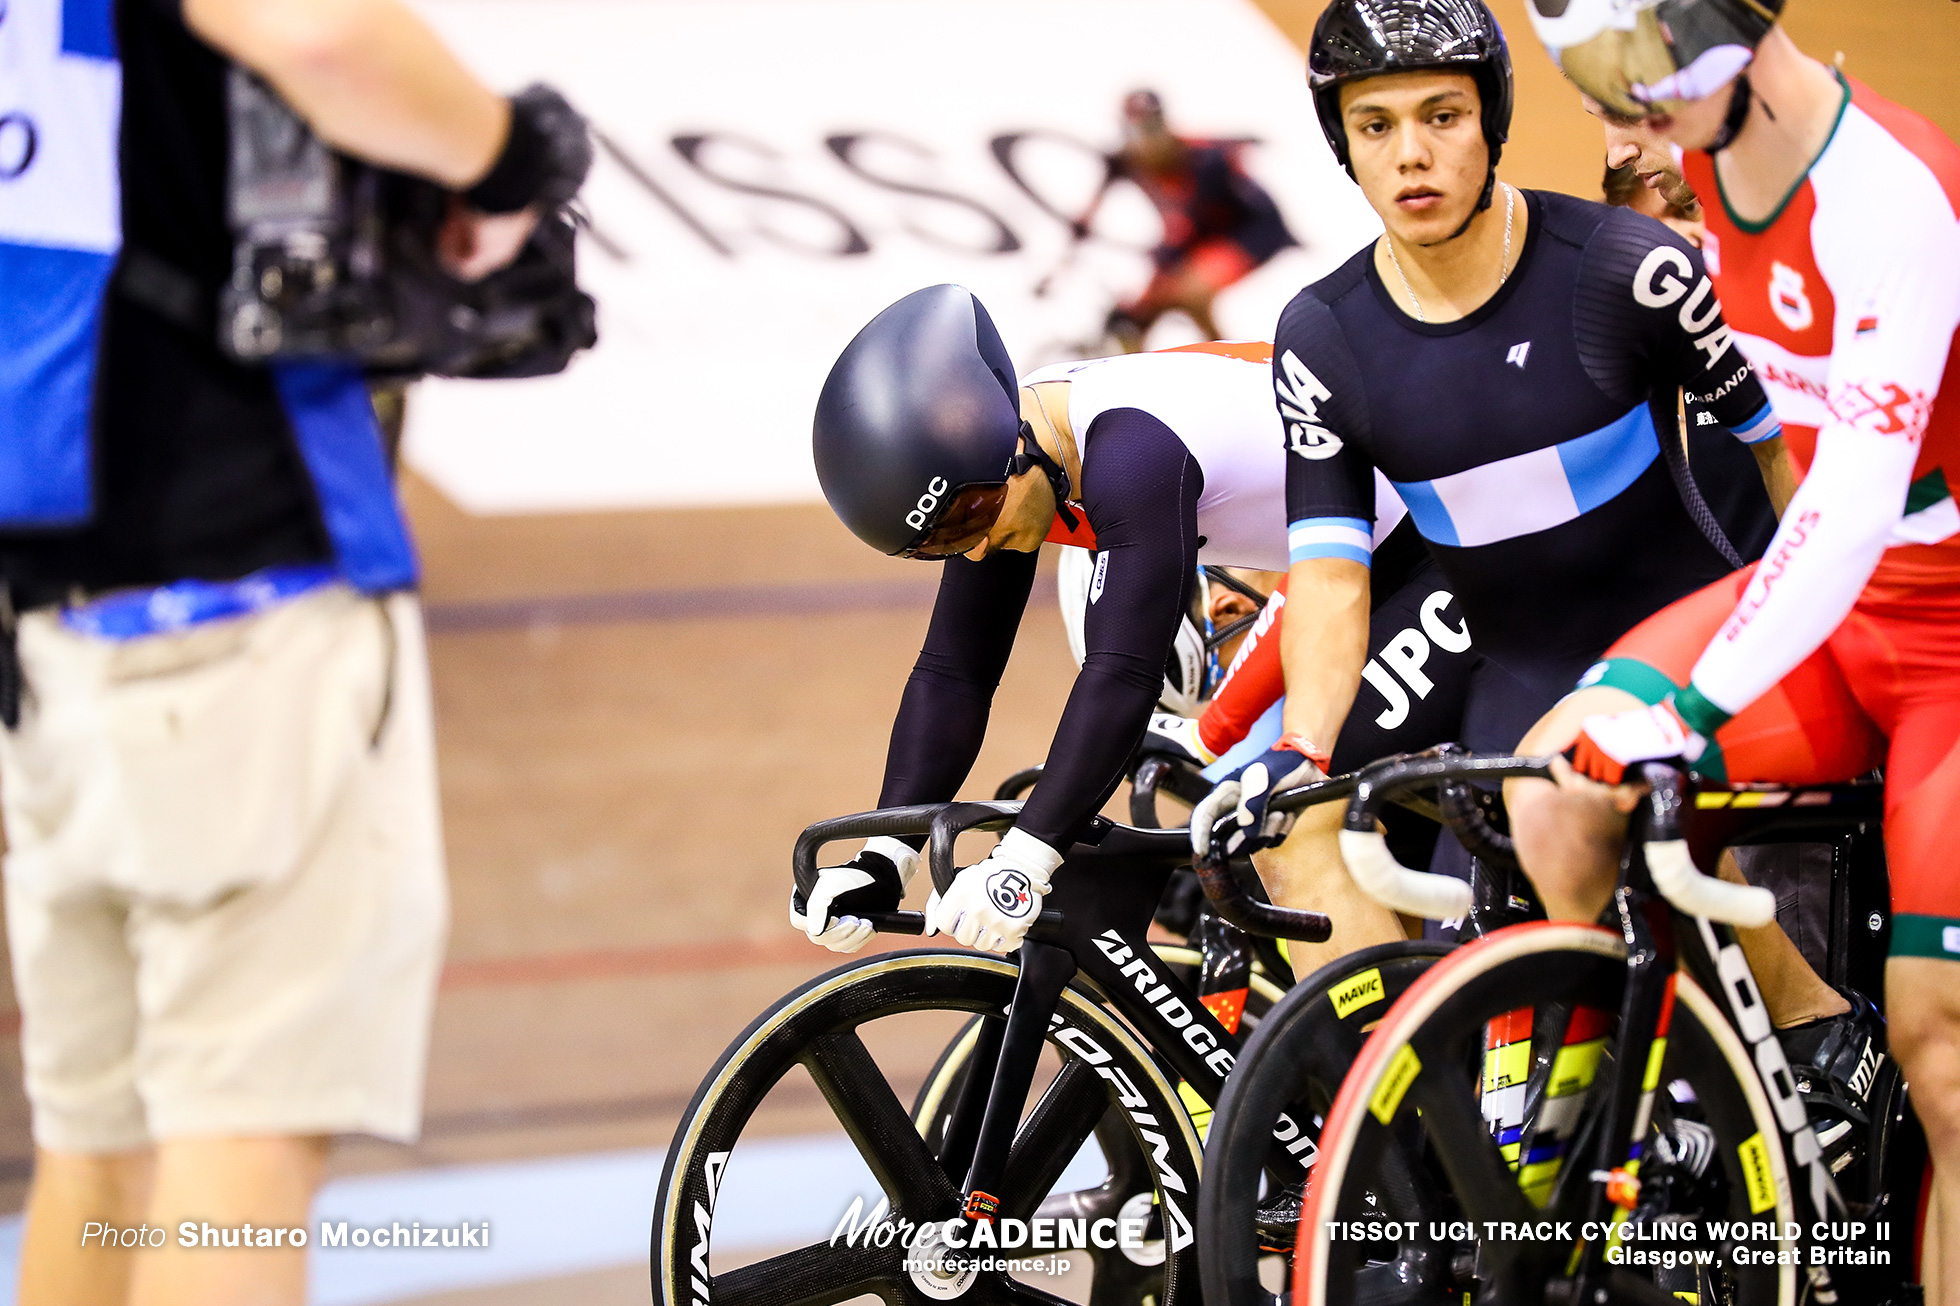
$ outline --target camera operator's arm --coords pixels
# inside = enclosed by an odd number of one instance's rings
[[[398,0],[183,0],[185,20],[197,35],[264,78],[332,146],[376,164],[428,177],[461,194],[439,238],[439,252],[452,273],[471,281],[509,262],[526,241],[541,211],[572,199],[590,166],[593,149],[583,120],[554,90],[534,85],[508,101],[494,94],[461,65],[433,32]]]
[[[511,105],[474,77],[418,17],[397,0],[183,0],[184,21],[197,36],[266,79],[329,145],[377,164],[424,176],[463,191],[484,178],[500,155],[511,127]]]

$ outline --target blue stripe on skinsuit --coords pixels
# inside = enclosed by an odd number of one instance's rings
[[[322,517],[343,575],[358,590],[371,593],[412,587],[417,579],[417,562],[396,497],[379,430],[361,372],[349,364],[329,362],[292,362],[273,367],[277,387],[314,486]]]
[[[62,0],[61,33],[61,51],[65,54],[115,61],[117,52],[113,18],[113,0]]]
[[[1733,433],[1748,443],[1754,443],[1780,432],[1780,424],[1775,417],[1772,405],[1766,401],[1760,408],[1741,424],[1733,428]]]
[[[1643,403],[1609,426],[1561,443],[1557,447],[1576,505],[1582,514],[1610,501],[1634,483],[1659,456],[1660,449],[1650,409]]]
[[[92,512],[92,401],[98,360],[101,310],[115,259],[111,254],[0,242],[0,522],[9,526],[46,527],[84,523]]]
[[[1289,564],[1322,558],[1339,558],[1354,561],[1369,567],[1373,561],[1371,553],[1353,545],[1329,542],[1298,545],[1289,551]]]
[[[1455,526],[1440,498],[1429,482],[1391,482],[1403,500],[1421,535],[1432,542],[1453,547],[1458,545],[1459,539]]]

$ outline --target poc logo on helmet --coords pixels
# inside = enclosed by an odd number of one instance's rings
[[[905,520],[915,530],[924,529],[928,522],[933,511],[938,507],[941,498],[949,487],[947,479],[936,476],[929,483],[925,493],[920,496],[914,509],[907,513]]]

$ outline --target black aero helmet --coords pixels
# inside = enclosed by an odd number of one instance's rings
[[[1340,104],[1341,86],[1382,74],[1426,70],[1463,71],[1473,76],[1479,86],[1482,130],[1490,150],[1490,172],[1477,208],[1488,207],[1493,192],[1496,167],[1506,142],[1514,105],[1513,73],[1508,48],[1499,24],[1482,0],[1333,0],[1317,21],[1309,49],[1308,78],[1320,123],[1337,160],[1354,176]]]
[[[883,310],[856,335],[833,365],[817,402],[813,447],[816,470],[827,502],[855,535],[886,554],[935,557],[957,552],[946,546],[966,540],[969,548],[998,515],[1015,462],[1022,425],[1013,363],[985,307],[964,287],[946,284],[915,291]]]

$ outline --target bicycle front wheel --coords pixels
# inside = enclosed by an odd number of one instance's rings
[[[1295,1256],[1294,1306],[1458,1300],[1537,1302],[1586,1255],[1608,1246],[1609,1300],[1644,1301],[1688,1294],[1737,1306],[1792,1306],[1798,1283],[1790,1180],[1781,1131],[1746,1048],[1715,1002],[1684,973],[1677,975],[1670,1027],[1654,1072],[1646,1076],[1653,1107],[1639,1147],[1639,1203],[1629,1212],[1633,1227],[1658,1232],[1664,1241],[1628,1241],[1629,1229],[1588,1230],[1584,1214],[1594,1178],[1580,1170],[1603,1124],[1617,1048],[1617,1017],[1627,972],[1621,936],[1597,927],[1546,922],[1502,929],[1438,962],[1386,1016],[1358,1059],[1328,1114]]]
[[[998,1025],[1013,997],[1019,970],[1004,959],[972,952],[887,953],[847,965],[807,983],[764,1013],[723,1053],[684,1114],[661,1181],[652,1227],[651,1269],[656,1306],[824,1306],[869,1294],[895,1306],[950,1300],[1013,1306],[1058,1306],[1061,1299],[999,1266],[954,1272],[906,1240],[960,1214],[965,1163],[927,1141],[931,1108],[915,1121],[873,1053],[878,1022],[930,1012],[971,1014]],[[1150,1159],[1129,1218],[1160,1223],[1164,1254],[1148,1271],[1149,1294],[1164,1306],[1197,1297],[1196,1240],[1190,1214],[1202,1164],[1198,1140],[1170,1082],[1127,1028],[1081,988],[1065,991],[1048,1034],[1061,1068],[1033,1098],[1011,1147],[1001,1182],[999,1215],[1020,1220],[1035,1216],[1084,1142],[1103,1125],[1122,1149]],[[890,1217],[862,1238],[839,1234],[748,1264],[716,1246],[717,1204],[740,1173],[751,1123],[773,1088],[792,1072],[807,1073],[876,1184]],[[974,1252],[992,1262],[1061,1259],[1081,1252]],[[793,1190],[765,1194],[793,1214],[806,1199]]]

